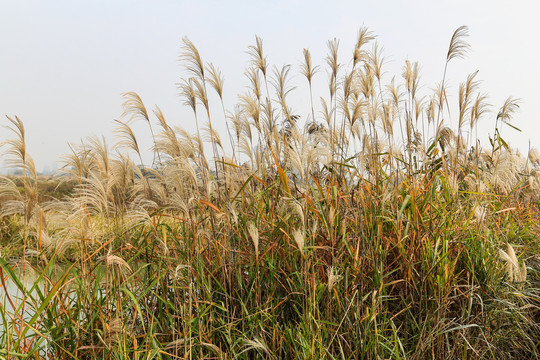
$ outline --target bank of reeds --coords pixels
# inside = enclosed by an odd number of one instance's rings
[[[191,109],[198,128],[193,135],[169,121],[157,106],[149,111],[137,93],[124,93],[124,115],[117,123],[116,144],[94,136],[71,146],[60,181],[76,181],[70,196],[39,202],[36,170],[26,150],[24,124],[16,117],[8,117],[13,139],[4,144],[11,165],[25,170],[17,185],[11,178],[0,179],[2,254],[0,261],[2,287],[18,286],[22,302],[7,294],[1,306],[0,358],[130,358],[407,359],[535,358],[539,353],[538,226],[540,219],[540,159],[535,149],[522,156],[503,140],[520,102],[510,98],[496,111],[491,111],[474,73],[459,88],[457,109],[448,109],[445,69],[467,52],[467,27],[460,27],[451,39],[442,80],[432,93],[421,95],[418,63],[405,62],[401,76],[385,83],[383,56],[371,33],[362,27],[351,59],[338,60],[339,42],[330,40],[324,66],[315,66],[307,49],[299,71],[305,78],[307,114],[297,114],[288,96],[293,90],[288,79],[297,67],[269,65],[260,37],[248,50],[251,60],[246,71],[249,87],[230,112],[223,102],[223,77],[215,65],[205,65],[196,47],[186,38],[180,59],[187,76],[178,84],[183,101]],[[145,120],[153,143],[153,166],[142,166],[143,152],[130,125]],[[475,131],[479,121],[492,121],[495,131],[487,148],[479,145]],[[313,95],[312,78],[328,74],[328,94],[316,101]]]

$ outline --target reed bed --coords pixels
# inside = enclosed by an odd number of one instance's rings
[[[527,359],[539,357],[539,292],[540,156],[534,148],[525,156],[512,149],[502,136],[512,128],[519,101],[511,97],[494,112],[473,73],[458,87],[458,108],[451,109],[447,98],[446,69],[467,53],[467,27],[458,28],[451,39],[441,80],[428,94],[421,94],[419,64],[406,61],[401,74],[387,82],[381,50],[369,29],[361,28],[351,58],[340,63],[337,40],[330,41],[324,64],[315,66],[306,48],[302,65],[277,67],[269,64],[260,37],[248,50],[251,60],[245,71],[248,87],[229,111],[224,104],[224,78],[216,66],[204,63],[195,45],[185,38],[179,59],[185,71],[178,87],[183,103],[191,109],[197,128],[193,134],[170,122],[157,106],[149,111],[137,93],[123,93],[124,114],[117,122],[113,145],[95,136],[70,146],[59,183],[69,182],[73,190],[68,195],[51,198],[41,195],[34,163],[26,151],[24,123],[17,117],[7,117],[12,139],[2,144],[12,167],[24,170],[19,178],[0,178],[2,256],[0,260],[0,274],[5,295],[1,307],[0,358],[263,359]],[[297,72],[305,79],[307,114],[297,114],[290,102],[290,77]],[[141,149],[131,125],[143,121],[153,141],[153,166],[142,166],[145,149]],[[491,121],[495,130],[487,146],[480,146],[476,132],[478,121]],[[327,76],[328,91],[316,100],[312,79]],[[9,296],[7,286],[16,286],[22,296],[19,302]]]

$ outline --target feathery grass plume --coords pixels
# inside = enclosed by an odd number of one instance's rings
[[[408,93],[410,93],[410,98],[413,99],[416,97],[416,93],[419,85],[419,66],[418,62],[411,63],[409,60],[406,60],[406,63],[402,69],[402,76],[405,81],[406,88]]]
[[[447,181],[448,188],[450,191],[451,195],[455,197],[458,194],[459,190],[459,186],[458,175],[454,173],[453,173],[449,175],[450,176],[446,179]]]
[[[455,58],[464,58],[467,52],[470,48],[470,45],[464,40],[469,35],[467,26],[463,25],[458,28],[454,33],[451,39],[447,55],[447,62]]]
[[[382,70],[385,60],[385,59],[382,55],[383,48],[379,46],[376,41],[369,55],[369,65],[372,69],[375,77],[379,83],[380,92],[381,100],[382,102],[382,90],[380,82],[383,74]]]
[[[332,228],[333,228],[335,221],[335,207],[332,205],[331,204],[328,214],[328,223],[331,229]]]
[[[186,37],[183,37],[183,43],[182,52],[179,58],[182,63],[184,64],[185,68],[191,76],[188,83],[189,87],[184,90],[188,92],[189,97],[194,95],[205,108],[210,130],[210,134],[214,134],[209,102],[206,86],[207,79],[205,76],[205,68],[199,53],[194,44]],[[211,138],[213,158],[216,174],[219,178],[219,170],[217,165],[218,157],[218,152],[214,136]],[[200,136],[196,111],[195,109],[194,112],[196,118],[198,135]],[[218,79],[214,79],[214,82],[219,82],[219,86],[223,84],[218,75]],[[201,157],[204,157],[204,153],[201,145]],[[189,94],[191,90],[194,94]],[[191,108],[196,109],[196,106]]]
[[[266,78],[268,65],[267,59],[264,55],[263,50],[263,43],[262,39],[258,36],[256,36],[256,45],[250,45],[248,48],[248,54],[250,55],[251,59],[252,66],[262,72],[264,78]]]
[[[62,239],[57,241],[55,250],[58,255],[63,256],[67,256],[69,251],[76,247],[80,246],[82,240],[78,238],[74,237],[66,237]]]
[[[365,45],[376,38],[370,30],[366,27],[361,27],[359,30],[353,54],[353,68],[355,68],[358,62],[365,61],[370,57],[367,52],[363,50],[364,45]]]
[[[206,91],[205,83],[196,78],[192,78],[191,77],[190,82],[192,84],[195,97],[203,106],[206,110],[208,114],[209,111],[209,102]]]
[[[182,40],[183,44],[182,49],[183,50],[180,56],[179,55],[179,60],[185,64],[185,69],[187,70],[191,77],[203,80],[205,77],[205,69],[201,58],[197,48],[186,36]]]
[[[227,204],[228,214],[230,214],[233,226],[234,225],[238,225],[238,214],[235,206],[233,203],[229,203]]]
[[[312,80],[314,75],[320,70],[320,66],[317,65],[313,67],[311,54],[308,49],[304,48],[303,51],[304,61],[300,66],[300,70],[302,75],[305,76],[310,86],[312,85]]]
[[[259,339],[250,340],[248,339],[244,339],[243,342],[244,343],[245,347],[238,355],[238,356],[246,352],[251,350],[262,351],[262,352],[270,355],[271,354],[267,346]]]
[[[2,216],[8,216],[12,214],[19,213],[23,213],[24,209],[23,203],[24,199],[22,194],[14,180],[7,177],[1,176],[0,179],[0,196],[6,199],[2,203],[0,207],[1,212]],[[7,206],[7,203],[11,201],[21,202],[20,209],[14,210],[12,206]],[[17,208],[20,206],[16,206]]]
[[[202,131],[203,133],[203,139],[214,143],[219,146],[219,148],[223,150],[223,147],[221,139],[219,133],[214,129],[210,126],[210,123],[207,123],[207,125],[203,127]]]
[[[242,110],[247,116],[253,120],[253,123],[258,132],[261,133],[262,129],[260,120],[261,118],[261,109],[258,101],[250,95],[245,94],[241,94],[239,97],[241,102],[240,103]],[[248,137],[251,142],[252,136],[251,129],[248,123],[241,128]]]
[[[304,62],[300,66],[300,70],[302,75],[306,77],[309,85],[310,101],[312,117],[312,121],[315,121],[315,115],[313,101],[312,80],[314,75],[319,71],[320,67],[312,65],[312,60],[310,51],[304,47],[303,52],[304,58]]]
[[[256,68],[250,67],[244,72],[245,76],[247,77],[250,82],[250,84],[249,88],[252,92],[256,99],[258,104],[260,104],[261,100],[261,88],[260,77],[259,73]]]
[[[123,340],[126,335],[126,331],[125,326],[121,318],[115,318],[108,322],[103,324],[103,332],[105,339],[108,343],[117,343]]]
[[[531,150],[530,148],[528,155],[528,159],[534,167],[535,166],[539,166],[540,164],[540,154],[538,150],[539,149],[533,148]]]
[[[269,91],[267,73],[268,69],[268,65],[267,58],[264,56],[263,49],[262,39],[258,36],[256,36],[256,46],[250,45],[247,51],[251,58],[251,63],[252,67],[259,70],[263,75],[264,80],[265,84],[266,94],[266,101],[262,102],[268,112],[267,121],[269,125],[274,124],[272,105],[271,100],[270,101],[271,96]],[[257,96],[258,101],[257,102],[260,109],[261,103],[260,96]],[[259,127],[259,137],[261,133],[261,129]],[[265,134],[266,137],[269,138],[269,134]],[[270,131],[272,130],[270,126]]]
[[[209,63],[206,68],[209,75],[207,81],[216,92],[221,100],[223,99],[223,90],[224,78],[222,75],[220,70],[216,68],[215,67],[212,63]]]
[[[456,140],[456,136],[454,132],[451,128],[447,127],[443,127],[440,132],[439,141],[440,144],[443,149],[449,148],[452,142]]]
[[[472,97],[473,93],[478,89],[479,81],[475,80],[478,73],[478,70],[468,76],[466,81],[459,86],[459,102],[458,100],[459,108],[459,115],[458,128],[460,132],[466,117],[467,112],[471,112],[471,107]]]
[[[262,109],[261,116],[263,127],[262,125],[263,134],[266,138],[268,146],[269,140],[273,133],[278,134],[276,125],[277,121],[277,116],[278,116],[276,112],[272,106],[272,102],[268,99],[262,103]],[[280,144],[276,143],[274,145],[278,146]],[[288,110],[287,108],[284,109]]]
[[[125,147],[130,149],[136,152],[139,157],[141,156],[139,146],[136,138],[134,133],[130,126],[126,123],[119,120],[114,120],[118,125],[114,131],[118,138],[116,145],[118,147]],[[141,162],[142,165],[142,159]]]
[[[137,198],[130,203],[128,208],[124,216],[126,223],[126,228],[134,228],[138,226],[152,226],[153,219],[150,215],[153,210],[159,207],[156,202],[145,198]]]
[[[303,228],[299,228],[293,231],[293,236],[294,240],[298,247],[298,248],[302,254],[305,243],[305,239],[304,234],[305,232]]]
[[[81,143],[81,145],[76,145],[69,143],[67,143],[72,153],[63,155],[64,161],[63,159],[62,173],[70,175],[80,180],[84,178],[88,177],[90,171],[91,163],[90,151],[84,143]],[[64,181],[68,181],[67,176],[62,179]]]
[[[303,208],[299,201],[294,199],[291,199],[290,203],[290,207],[294,213],[294,214],[298,216],[299,219],[301,224],[304,224],[305,222],[305,216]]]
[[[480,205],[477,205],[475,208],[474,212],[474,216],[477,222],[479,223],[483,223],[486,217],[487,211],[487,210],[484,206]]]
[[[291,87],[288,83],[288,79],[290,70],[291,69],[290,65],[285,65],[280,69],[274,67],[273,75],[273,79],[270,80],[276,92],[277,97],[282,108],[283,113],[286,121],[291,122],[292,117],[286,102],[286,98],[289,93],[295,89],[295,87]],[[271,124],[270,129],[273,127]]]
[[[128,197],[133,186],[135,182],[135,173],[134,168],[136,167],[132,160],[125,154],[119,153],[117,159],[113,160],[111,168],[112,177],[114,190],[118,196]]]
[[[129,122],[137,119],[141,119],[147,122],[151,133],[154,144],[154,149],[156,146],[156,141],[151,122],[149,118],[148,113],[144,104],[142,100],[138,94],[134,92],[127,92],[121,94],[123,98],[123,104],[122,102],[123,109],[122,118],[127,117]],[[156,155],[158,160],[161,164],[161,161],[159,153],[154,152],[154,162],[155,162]]]
[[[536,169],[533,169],[530,174],[528,178],[529,187],[533,190],[536,191],[540,190],[540,171]]]
[[[520,99],[516,99],[512,97],[508,97],[505,101],[503,105],[499,111],[497,115],[497,120],[499,120],[507,124],[509,124],[512,119],[513,115],[519,110],[521,100]]]
[[[185,129],[174,126],[174,129],[171,129],[171,135],[176,141],[172,140],[179,150],[178,155],[170,157],[173,159],[180,158],[187,158],[192,160],[196,162],[199,161],[199,165],[203,164],[202,160],[204,160],[203,148],[203,143],[202,139],[199,135],[195,135],[191,134],[187,131]],[[173,155],[172,153],[169,155]]]
[[[331,99],[333,99],[336,93],[337,89],[337,78],[338,72],[341,67],[338,61],[339,40],[335,39],[327,41],[327,45],[329,52],[325,60],[330,70],[329,86],[330,94]]]
[[[331,121],[335,112],[335,108],[330,104],[330,106],[329,107],[325,99],[321,97],[320,99],[321,101],[322,108],[321,113],[327,124],[329,130],[331,126]]]
[[[375,96],[374,75],[372,67],[366,65],[357,73],[359,81],[359,87],[362,94],[366,100],[373,99]]]
[[[292,170],[296,171],[301,179],[305,178],[304,164],[305,165],[304,161],[302,160],[303,156],[300,153],[296,148],[291,148],[293,149],[288,149],[287,154],[287,160],[288,164],[290,164]]]
[[[8,145],[8,149],[5,153],[8,157],[5,162],[9,167],[22,170],[26,181],[27,176],[31,176],[34,180],[37,176],[37,174],[33,160],[26,150],[26,136],[23,122],[16,116],[12,118],[6,115],[6,118],[10,121],[13,126],[3,126],[15,134],[16,138],[7,140],[1,143],[0,146]]]
[[[509,97],[500,109],[497,115],[495,123],[494,134],[494,138],[490,140],[492,147],[492,155],[496,151],[504,148],[508,151],[510,151],[509,145],[506,142],[501,136],[501,130],[498,126],[500,121],[501,124],[505,124],[519,131],[522,131],[510,123],[515,112],[517,112],[519,108],[520,99],[516,99]]]
[[[395,114],[394,111],[395,109],[392,103],[385,103],[381,112],[381,119],[383,127],[383,131],[387,134],[389,138],[393,135],[393,123]],[[360,118],[361,110],[359,110],[358,118]]]
[[[259,233],[258,229],[253,222],[250,222],[247,227],[248,233],[252,240],[254,246],[256,257],[258,260],[259,252]]]
[[[102,259],[103,263],[104,262],[107,267],[118,267],[119,270],[124,273],[130,273],[133,271],[132,270],[128,263],[122,258],[120,256],[114,255],[109,251]]]
[[[242,136],[238,145],[240,153],[241,153],[247,156],[249,160],[253,163],[253,162],[255,158],[254,153],[252,150],[251,141],[249,141],[247,137]]]
[[[354,72],[348,72],[344,77],[342,81],[342,85],[343,93],[342,98],[339,100],[345,104],[347,104],[350,98],[354,93],[353,93],[356,89],[352,86],[354,77]]]
[[[138,156],[142,170],[142,176],[145,180],[146,187],[145,191],[146,197],[151,198],[151,189],[142,158],[142,157],[137,140],[131,128],[127,123],[115,119],[118,125],[115,130],[115,134],[118,138],[117,147],[126,147],[133,150]],[[122,178],[133,182],[133,171],[134,165],[128,158],[121,154],[120,155],[120,160],[125,166],[121,167],[117,167],[117,170],[123,169],[122,173],[123,176],[119,177],[115,176],[116,180]],[[126,181],[124,185],[128,185]],[[115,173],[119,175],[118,171]]]
[[[141,119],[149,123],[150,121],[146,108],[142,100],[138,94],[134,92],[126,92],[121,94],[123,98],[123,102],[122,104],[123,110],[122,117],[127,117],[130,122],[137,119]]]
[[[339,276],[334,266],[329,266],[327,269],[327,288],[330,293],[331,293],[333,289],[338,282],[341,278],[340,274]]]
[[[155,115],[158,119],[162,130],[158,135],[158,140],[156,144],[156,151],[168,155],[172,158],[178,157],[184,154],[184,149],[181,145],[173,129],[168,125],[162,112],[160,108],[156,106],[153,111]]]
[[[449,61],[455,58],[464,58],[470,46],[465,40],[468,35],[468,27],[463,25],[458,28],[454,33],[451,39],[444,68],[442,80],[439,87],[435,90],[438,101],[438,108],[435,132],[435,140],[438,141],[443,124],[441,117],[446,98],[445,82]]]
[[[110,177],[110,155],[106,140],[104,136],[101,137],[101,139],[97,136],[86,137],[89,144],[91,161],[93,171],[98,172],[100,177],[107,179]]]
[[[87,210],[95,214],[111,215],[113,211],[121,210],[116,208],[116,203],[113,199],[112,189],[113,181],[109,178],[104,178],[95,172],[91,172],[88,178],[84,182],[83,184],[75,188],[74,194],[77,198]]]
[[[492,158],[493,167],[488,171],[484,175],[486,179],[495,190],[504,194],[508,194],[520,180],[520,174],[522,163],[522,159],[516,154],[506,151],[497,151]]]
[[[487,101],[488,96],[485,94],[478,93],[470,112],[470,125],[471,129],[476,125],[481,117],[490,111],[489,109],[491,105]]]
[[[182,79],[181,82],[176,84],[178,89],[180,90],[180,95],[183,99],[183,105],[190,107],[194,113],[197,121],[197,100],[195,88],[192,78],[188,79],[190,80]]]
[[[426,109],[426,115],[428,120],[428,124],[431,124],[435,122],[436,116],[436,111],[438,106],[437,103],[437,98],[436,96],[432,96],[429,100]]]
[[[401,87],[401,85],[396,85],[395,82],[395,75],[389,83],[385,85],[386,90],[389,94],[394,106],[399,109],[399,106],[401,102],[401,98],[403,97],[403,92],[400,91]]]
[[[23,174],[22,179],[22,191],[15,187],[15,183],[5,182],[3,187],[0,191],[0,197],[7,195],[11,195],[15,198],[4,202],[0,210],[4,213],[14,214],[18,213],[24,216],[25,224],[28,224],[34,214],[34,210],[38,202],[38,193],[37,174],[34,162],[31,156],[27,153],[26,146],[26,136],[23,122],[16,116],[13,118],[6,116],[13,126],[3,126],[15,134],[16,137],[0,143],[0,147],[5,145],[9,146],[5,153],[7,156],[5,163],[10,167],[17,170],[22,170]]]
[[[507,266],[507,270],[508,278],[510,282],[522,282],[526,281],[527,273],[526,266],[523,261],[520,266],[513,247],[508,243],[506,252],[500,249],[499,250],[499,254],[500,258],[506,262]]]

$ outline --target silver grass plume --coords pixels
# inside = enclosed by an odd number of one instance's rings
[[[298,247],[298,248],[302,254],[303,252],[304,245],[305,243],[305,239],[304,234],[305,232],[303,228],[299,228],[293,231],[293,236],[294,240]]]
[[[468,27],[464,25],[458,28],[454,33],[451,39],[447,55],[447,63],[454,58],[463,58],[467,52],[470,48],[470,45],[464,40],[468,35]]]
[[[507,271],[508,277],[510,282],[522,282],[526,281],[527,273],[526,266],[523,261],[520,266],[513,247],[508,243],[506,252],[500,249],[499,250],[499,255],[502,260],[506,262],[507,267]]]
[[[330,266],[327,270],[327,279],[328,277],[327,284],[327,288],[330,294],[337,283],[341,278],[341,276],[337,274],[337,272],[334,266]]]
[[[259,232],[257,228],[253,222],[250,222],[247,228],[249,236],[250,236],[254,246],[256,257],[258,260],[259,252]]]

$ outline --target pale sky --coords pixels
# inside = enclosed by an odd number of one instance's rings
[[[421,82],[426,92],[441,80],[448,44],[453,33],[461,24],[470,27],[468,41],[472,48],[465,60],[453,60],[448,71],[449,96],[456,102],[459,83],[477,69],[482,90],[488,94],[493,113],[482,120],[479,130],[484,146],[487,132],[493,133],[495,114],[509,95],[523,100],[513,123],[524,131],[520,134],[508,128],[504,130],[512,145],[526,153],[530,139],[534,147],[540,147],[540,115],[536,106],[540,81],[539,55],[540,5],[537,1],[332,1],[221,1],[171,1],[159,0],[147,1],[121,0],[109,1],[42,0],[14,1],[0,0],[0,125],[9,125],[3,114],[20,117],[26,128],[28,149],[39,170],[61,160],[61,155],[69,151],[68,144],[90,135],[105,135],[111,143],[115,119],[121,115],[121,93],[134,90],[141,96],[148,110],[158,105],[171,125],[179,125],[191,131],[195,129],[193,115],[183,107],[175,84],[182,78],[183,70],[178,61],[183,37],[187,36],[197,47],[204,61],[213,63],[220,68],[225,78],[225,106],[230,111],[248,82],[243,73],[250,60],[245,50],[255,42],[255,35],[262,37],[270,65],[292,64],[292,84],[297,86],[291,106],[307,117],[306,105],[309,101],[305,79],[298,72],[303,48],[311,49],[314,63],[324,68],[327,40],[334,38],[340,39],[340,60],[348,65],[359,28],[366,25],[376,36],[378,43],[383,46],[388,79],[394,75],[399,79],[404,60],[419,61]],[[134,127],[140,142],[148,149],[150,136],[143,123]],[[321,87],[314,97],[327,96],[326,74],[322,72],[317,75]],[[0,127],[0,142],[12,136],[5,128]]]

